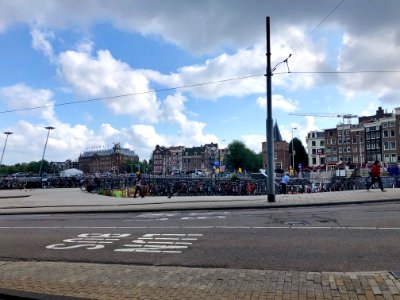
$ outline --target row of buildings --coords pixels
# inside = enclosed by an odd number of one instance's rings
[[[400,107],[394,109],[391,113],[387,113],[380,106],[374,115],[359,117],[358,124],[338,124],[335,128],[331,128],[320,131],[315,131],[309,132],[306,138],[307,147],[309,158],[309,167],[314,168],[324,168],[329,169],[341,165],[362,166],[377,160],[381,161],[387,165],[396,164],[400,162]]]
[[[400,163],[400,107],[389,113],[385,112],[379,107],[375,115],[359,117],[357,124],[339,124],[334,128],[309,132],[306,138],[307,150],[309,159],[308,168],[329,170],[346,165],[355,166],[362,166],[377,160],[381,161],[388,165]],[[196,172],[220,172],[225,170],[224,159],[226,155],[226,149],[220,149],[216,143],[212,143],[194,147],[181,146],[167,147],[157,145],[152,155],[152,173],[157,175],[164,174],[191,173]],[[76,166],[86,174],[102,173],[107,172],[119,173],[129,171],[128,166],[139,162],[139,158],[133,150],[122,148],[118,142],[112,149],[87,151],[80,155]],[[277,123],[275,123],[273,129],[275,169],[289,170],[294,161],[289,151],[289,143],[282,139]],[[262,143],[263,165],[267,166],[266,143]],[[72,166],[72,162],[68,161],[68,166]]]
[[[164,174],[190,173],[205,172],[224,171],[224,163],[225,149],[218,149],[218,144],[214,143],[210,143],[196,147],[186,147],[182,146],[172,147],[164,147],[157,145],[153,153],[153,174],[157,175]]]

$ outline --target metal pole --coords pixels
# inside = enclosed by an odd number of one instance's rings
[[[39,172],[39,176],[42,177],[42,169],[45,153],[48,141],[50,131],[55,129],[55,128],[51,126],[48,126],[44,128],[48,130],[48,131],[46,140],[44,148],[41,162]]]
[[[294,149],[293,136],[293,130],[298,128],[294,127],[292,127],[292,165],[293,171],[295,167],[294,162],[294,157],[295,153]]]
[[[267,61],[266,78],[266,94],[267,108],[266,131],[266,141],[267,169],[267,186],[268,202],[275,202],[275,187],[274,148],[273,124],[272,111],[272,79],[271,62],[270,39],[270,19],[268,16],[266,19],[266,42],[267,50],[266,57]]]
[[[0,161],[0,168],[2,164],[2,163],[5,150],[8,138],[9,135],[13,133],[13,132],[12,132],[7,131],[3,133],[6,134],[6,137],[2,153]]]

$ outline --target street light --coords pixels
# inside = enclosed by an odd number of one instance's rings
[[[44,128],[48,130],[47,136],[44,148],[41,162],[39,172],[39,176],[42,176],[42,169],[45,153],[46,149],[49,136],[50,131],[55,129],[55,127],[50,126],[44,127]]]
[[[295,130],[298,128],[296,127],[292,127],[292,166],[293,170],[295,169],[294,158],[295,153],[293,139],[294,139],[293,136],[293,130]]]
[[[6,134],[6,137],[2,153],[0,161],[0,169],[2,164],[2,163],[5,150],[8,138],[9,135],[13,133],[14,132],[11,132],[7,131],[2,133]]]

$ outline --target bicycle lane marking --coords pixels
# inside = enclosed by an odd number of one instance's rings
[[[199,238],[203,236],[203,234],[162,233],[153,233],[149,234],[145,234],[140,237],[135,239],[119,248],[112,250],[116,252],[123,252],[152,253],[173,253],[178,254],[187,249]],[[123,233],[124,234],[114,233],[83,233],[74,238],[64,239],[62,243],[47,245],[45,249],[54,250],[71,250],[79,248],[83,248],[86,250],[96,250],[103,249],[107,246],[111,246],[114,242],[118,242],[121,239],[131,236],[131,234]]]

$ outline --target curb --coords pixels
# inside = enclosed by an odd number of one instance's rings
[[[395,199],[369,200],[334,202],[304,203],[290,204],[275,204],[270,202],[266,205],[254,204],[256,205],[235,205],[225,206],[214,203],[212,207],[187,207],[189,206],[181,207],[160,207],[163,205],[167,205],[170,203],[141,204],[99,205],[87,205],[67,206],[43,206],[39,207],[35,206],[25,207],[16,207],[0,208],[0,215],[5,215],[40,214],[46,213],[51,214],[61,214],[84,213],[118,213],[125,212],[129,213],[136,212],[174,211],[191,211],[196,210],[200,211],[209,210],[228,210],[251,209],[269,209],[290,208],[315,207],[330,206],[349,205],[375,203],[385,203],[400,202],[400,198]],[[64,208],[67,210],[50,211],[46,211],[45,208]],[[5,212],[1,210],[9,210],[8,209],[20,210],[22,211]],[[36,209],[43,209],[39,211],[27,211],[23,209]],[[181,204],[196,203],[203,203],[198,201],[196,202],[185,202]],[[141,207],[124,208],[124,206],[134,206],[136,205]],[[89,208],[89,210],[81,210],[78,208],[85,208]],[[104,210],[98,208],[100,207],[105,208]],[[95,209],[90,210],[91,206]],[[150,207],[155,205],[159,207]],[[202,201],[209,203],[210,201]]]

